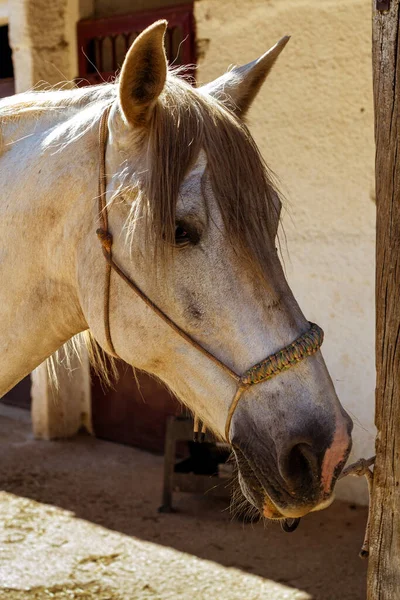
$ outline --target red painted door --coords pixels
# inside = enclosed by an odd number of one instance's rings
[[[163,452],[167,416],[181,414],[184,409],[166,387],[144,372],[136,371],[136,379],[133,375],[132,368],[119,360],[119,379],[114,389],[104,391],[98,378],[93,378],[92,385],[92,396],[93,426],[97,436],[108,440],[130,445],[157,452]]]

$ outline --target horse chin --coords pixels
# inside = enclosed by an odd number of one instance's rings
[[[271,498],[265,489],[257,488],[258,493],[254,493],[255,487],[254,482],[251,483],[252,492],[250,492],[248,485],[241,479],[240,483],[242,491],[248,501],[257,508],[264,518],[271,520],[291,519],[304,517],[311,512],[316,512],[328,508],[333,502],[335,497],[333,492],[329,497],[325,498],[315,505],[308,504],[292,506],[287,505],[283,507],[276,504]]]
[[[326,509],[327,508],[332,504],[335,499],[335,495],[333,492],[331,495],[322,501],[317,505],[311,509],[311,512],[315,512]]]
[[[319,504],[312,506],[304,506],[292,508],[288,507],[282,508],[276,506],[266,494],[263,507],[262,513],[265,518],[273,520],[280,519],[287,519],[300,518],[305,516],[311,512],[315,512],[326,509],[331,505],[335,498],[334,494],[320,502]]]

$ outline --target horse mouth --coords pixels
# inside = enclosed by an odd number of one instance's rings
[[[278,509],[266,492],[263,493],[265,494],[263,507],[261,512],[264,517],[271,520],[277,520],[285,518],[284,516]]]
[[[257,474],[257,468],[249,462],[241,450],[237,447],[233,446],[238,466],[238,475],[240,487],[244,496],[252,505],[256,507],[263,516],[269,519],[281,519],[285,518],[271,498],[264,485],[261,483],[260,478]]]
[[[334,501],[334,496],[332,493],[321,496],[321,492],[320,487],[311,490],[311,498],[298,498],[296,494],[285,489],[281,483],[279,476],[273,474],[272,470],[268,473],[267,482],[265,474],[262,474],[256,464],[252,461],[248,459],[238,447],[234,446],[234,450],[239,469],[239,481],[242,492],[245,497],[252,505],[256,507],[263,517],[272,520],[277,520],[302,517],[311,512],[326,508]]]

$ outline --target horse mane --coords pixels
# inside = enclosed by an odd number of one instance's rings
[[[118,378],[118,372],[116,363],[114,358],[106,353],[98,343],[92,334],[90,330],[86,330],[74,336],[48,358],[46,360],[47,371],[49,376],[49,381],[54,392],[58,392],[59,386],[58,369],[60,365],[72,374],[76,366],[75,358],[78,358],[79,365],[83,363],[84,354],[86,354],[90,365],[104,388],[112,387],[114,383]],[[134,367],[132,368],[135,374]]]
[[[70,107],[80,109],[96,102],[115,99],[117,93],[115,84],[102,84],[85,87],[77,87],[69,81],[64,84],[75,87],[61,88],[59,83],[56,87],[46,87],[41,84],[31,90],[8,97],[0,99],[0,119],[8,119],[17,120],[26,115],[32,116],[36,113],[41,113],[53,110],[63,110]]]

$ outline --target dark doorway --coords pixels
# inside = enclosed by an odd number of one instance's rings
[[[15,406],[29,410],[31,406],[31,379],[30,374],[21,381],[4,396],[2,397],[0,401],[4,404]]]
[[[14,93],[14,74],[12,58],[12,51],[9,44],[8,29],[8,25],[0,26],[0,58],[1,56],[0,65],[0,98],[15,94]]]

